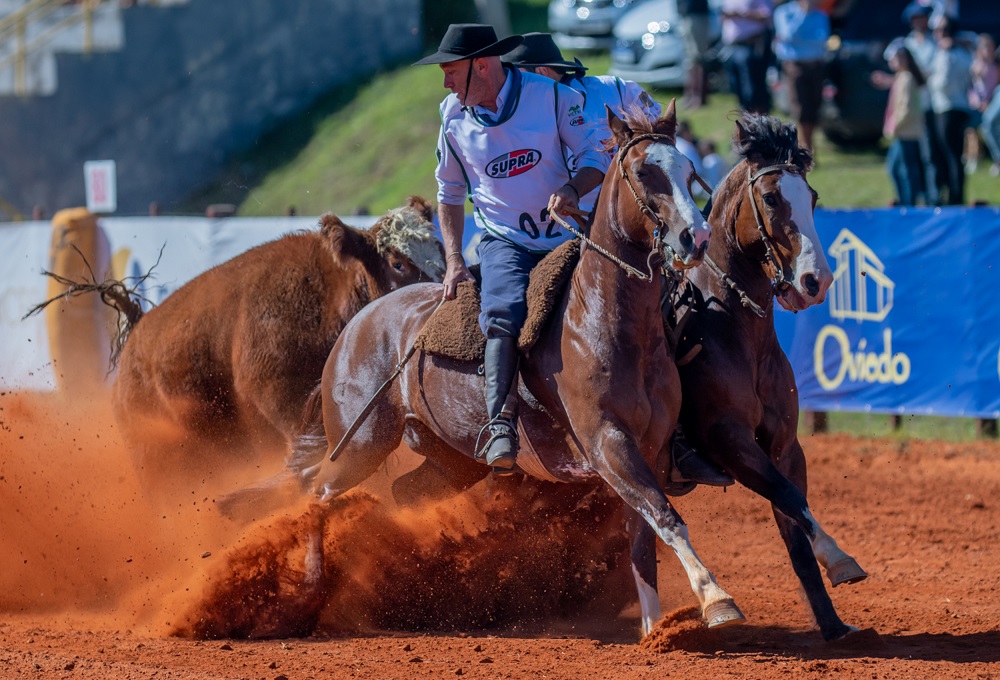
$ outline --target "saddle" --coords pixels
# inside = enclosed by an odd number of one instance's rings
[[[429,318],[414,344],[418,350],[431,354],[461,361],[483,361],[485,348],[485,338],[479,325],[480,297],[478,270],[471,268],[476,281],[461,282],[458,286],[456,298],[445,302]],[[527,293],[528,315],[518,339],[518,350],[526,355],[538,340],[553,311],[559,302],[579,259],[580,242],[574,239],[563,244],[552,251],[531,271]]]

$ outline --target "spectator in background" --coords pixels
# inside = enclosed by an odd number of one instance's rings
[[[682,105],[688,108],[699,108],[707,103],[708,94],[707,77],[704,64],[704,56],[709,47],[709,34],[711,14],[708,0],[677,0],[677,7],[680,18],[679,29],[684,41],[686,75]]]
[[[891,142],[887,158],[887,170],[896,188],[897,204],[903,206],[914,206],[923,184],[917,180],[923,175],[920,142],[926,132],[923,110],[920,100],[920,90],[924,84],[924,78],[907,48],[898,43],[889,47],[888,61],[895,74],[886,109],[883,133]]]
[[[971,76],[972,56],[966,48],[955,40],[955,23],[945,16],[934,31],[938,49],[927,75],[927,84],[935,119],[934,133],[941,145],[945,160],[947,199],[943,202],[949,205],[960,205],[964,203],[965,174],[962,159],[964,147],[964,133],[970,118],[970,110],[968,93],[971,88]]]
[[[771,98],[767,83],[767,70],[773,59],[771,45],[773,4],[772,0],[722,0],[720,11],[723,48],[720,55],[729,77],[731,92],[737,95],[740,106],[745,110],[768,115],[771,108]]]
[[[969,101],[971,112],[971,119],[966,134],[965,169],[967,174],[975,173],[981,154],[980,130],[983,120],[983,115],[994,96],[994,92],[1000,82],[1000,70],[997,63],[997,45],[989,34],[983,33],[978,36],[971,69],[972,86],[969,92]],[[999,160],[994,156],[994,161]]]
[[[819,119],[825,69],[826,43],[830,36],[830,23],[828,17],[817,9],[820,0],[793,0],[775,8],[773,16],[775,55],[781,64],[782,75],[789,98],[790,110],[798,128],[799,145],[810,150],[814,150],[814,131]]]
[[[717,188],[730,169],[728,164],[722,156],[717,153],[715,143],[707,139],[703,139],[698,142],[697,147],[698,151],[701,156],[701,161],[703,168],[703,178],[713,189]]]
[[[989,102],[982,112],[982,121],[980,127],[980,131],[992,159],[990,170],[990,176],[1000,176],[1000,85],[994,88]],[[995,62],[1000,63],[1000,49],[994,54]]]
[[[925,134],[921,141],[921,155],[924,169],[922,182],[928,205],[936,205],[940,203],[940,194],[947,175],[945,157],[935,131],[935,117],[926,85],[921,91],[921,102],[924,110],[925,122]],[[912,28],[903,41],[917,67],[926,79],[930,72],[932,62],[937,52],[937,44],[929,26],[929,21],[932,11],[932,7],[912,1],[903,12],[903,20]]]

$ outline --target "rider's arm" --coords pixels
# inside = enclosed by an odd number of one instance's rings
[[[458,282],[472,279],[461,251],[464,228],[464,205],[457,205],[440,203],[438,211],[442,234],[446,255],[446,271],[444,279],[444,299],[455,299]]]
[[[583,96],[566,86],[558,85],[557,116],[557,123],[561,144],[572,152],[577,161],[579,169],[575,176],[565,185],[557,189],[550,199],[549,210],[562,212],[578,206],[579,197],[587,194],[594,189],[603,181],[609,160],[608,155],[601,150],[599,136],[591,124],[583,118]]]

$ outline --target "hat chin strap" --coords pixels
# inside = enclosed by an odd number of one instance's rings
[[[469,94],[471,79],[474,63],[474,58],[468,60],[469,64],[467,75],[466,87],[465,92],[464,101],[461,102],[463,107],[464,108],[468,106],[466,102],[468,98]]]

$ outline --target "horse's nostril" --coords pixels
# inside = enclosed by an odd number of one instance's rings
[[[815,296],[819,293],[820,285],[818,279],[812,274],[807,274],[803,277],[802,284],[805,289],[810,296]]]
[[[687,228],[682,231],[679,237],[680,246],[687,252],[692,252],[694,249],[694,237],[691,229]]]

